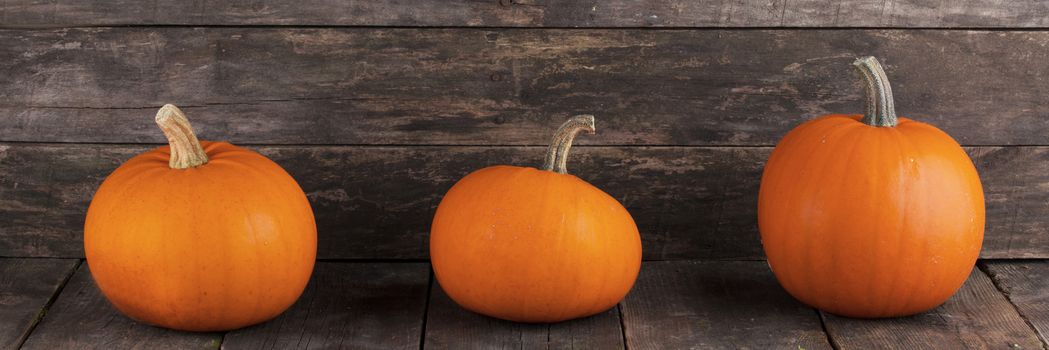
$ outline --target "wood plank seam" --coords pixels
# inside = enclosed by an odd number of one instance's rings
[[[817,28],[821,27],[964,28],[1043,27],[1045,8],[1036,1],[1012,1],[1005,5],[998,1],[968,1],[963,4],[942,4],[932,7],[904,2],[894,3],[846,2],[827,0],[745,2],[703,1],[680,2],[580,1],[491,0],[487,1],[424,1],[405,4],[388,1],[373,1],[365,5],[332,1],[269,1],[266,6],[249,6],[239,3],[198,6],[193,3],[185,5],[162,5],[163,18],[159,18],[157,5],[140,4],[136,2],[102,1],[88,4],[66,1],[53,1],[33,7],[31,1],[5,1],[0,8],[0,25],[21,28],[46,28],[112,26],[253,26],[262,27],[295,26],[388,27],[435,28],[462,27],[548,28],[565,27],[613,28],[724,28],[779,27]]]
[[[627,339],[626,323],[624,319],[622,306],[624,302],[620,301],[616,306],[619,316],[620,330],[622,338],[623,350],[627,350],[629,347]]]
[[[16,348],[21,348],[35,330],[40,321],[44,318],[51,307],[65,288],[65,287],[73,276],[85,262],[84,259],[78,259],[76,264],[67,273],[60,284],[49,298],[44,307],[40,311],[37,316],[23,336],[18,342]]]
[[[1047,341],[1034,325],[1027,315],[1019,308],[1013,300],[1011,295],[1008,291],[1002,284],[1002,282],[996,274],[987,267],[985,260],[979,260],[976,267],[977,268],[989,277],[994,287],[1002,294],[1025,323],[1037,336],[1042,343],[1042,349],[1049,349],[1049,341]]]
[[[435,277],[432,265],[428,266],[429,273],[427,283],[427,289],[422,316],[421,332],[419,340],[419,350],[425,350],[427,321],[430,305],[431,294],[432,294],[435,282]]]
[[[619,26],[558,26],[524,27],[497,25],[476,26],[462,25],[435,25],[423,26],[401,25],[367,25],[345,24],[127,24],[113,25],[109,24],[89,25],[18,25],[0,24],[0,29],[9,30],[89,29],[132,28],[237,28],[260,29],[422,29],[517,30],[652,30],[675,31],[752,30],[941,30],[964,31],[978,30],[985,31],[1042,31],[1049,30],[1049,26],[1015,27],[948,26],[896,26],[892,25],[874,26],[799,26],[777,25],[756,25],[732,27],[706,26]]]
[[[826,320],[823,312],[817,309],[812,309],[817,315],[820,322],[821,329],[826,337],[827,341],[830,345],[833,350],[840,350],[841,348],[840,344],[838,344],[836,340],[827,329]]]

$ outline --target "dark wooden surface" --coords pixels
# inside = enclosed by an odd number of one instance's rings
[[[44,350],[63,349],[173,349],[218,349],[222,339],[222,333],[191,333],[169,330],[140,323],[124,316],[111,306],[95,285],[90,274],[87,264],[82,264],[66,285],[56,300],[24,344],[23,349],[40,349]]]
[[[91,279],[86,265],[82,265],[64,287],[53,285],[37,299],[58,299],[45,313],[43,303],[34,303],[20,312],[44,316],[23,347],[30,349],[109,348],[172,349],[207,348],[242,349],[317,349],[326,348],[379,349],[417,348],[434,349],[765,349],[930,349],[1037,349],[1045,347],[1034,328],[1045,329],[1045,300],[1049,300],[1049,289],[1044,286],[1049,263],[1039,260],[980,262],[993,279],[977,268],[962,289],[943,306],[913,317],[875,320],[848,319],[822,314],[797,302],[779,287],[764,261],[676,261],[644,262],[636,287],[618,307],[592,317],[551,325],[521,324],[493,319],[464,310],[449,299],[431,277],[427,263],[319,262],[306,293],[292,308],[274,320],[255,326],[226,333],[189,333],[165,330],[137,323],[117,313],[100,294]],[[4,305],[27,284],[41,283],[25,273],[0,275],[0,301]],[[72,271],[76,260],[57,260],[64,268],[63,273]],[[6,309],[0,311],[0,323],[7,324],[14,319]],[[12,259],[0,260],[0,271],[15,264]],[[65,275],[58,273],[56,278],[63,283]]]
[[[424,259],[428,257],[427,239],[433,211],[450,185],[473,170],[496,164],[538,166],[544,147],[381,146],[251,146],[284,166],[305,189],[317,217],[320,258],[387,259]],[[765,147],[614,147],[573,147],[569,171],[601,188],[625,204],[635,218],[642,235],[644,257],[649,260],[701,259],[759,259],[763,257],[756,225],[756,202],[761,172],[771,148]],[[82,230],[85,211],[99,182],[124,160],[153,146],[140,145],[54,144],[0,143],[0,252],[0,256],[82,257]],[[1049,258],[1049,193],[1031,188],[1049,187],[1049,147],[973,147],[968,149],[983,178],[987,202],[987,231],[982,256],[986,258]]]
[[[307,289],[294,306],[276,319],[263,324],[227,333],[222,344],[222,349],[333,349],[337,348],[358,349],[418,349],[420,344],[429,284],[429,263],[334,263],[320,262],[315,268],[313,277]]]
[[[909,317],[873,321],[845,318],[823,313],[824,321],[834,344],[844,349],[873,349],[890,348],[913,349],[939,348],[946,349],[1039,349],[1044,345],[1035,332],[986,275],[975,268],[966,284],[945,304],[929,312]],[[1049,295],[1049,290],[1043,290],[1042,296]]]
[[[317,212],[322,258],[426,259],[426,237],[433,208],[453,181],[480,167],[497,164],[535,165],[553,129],[568,115],[586,112],[598,114],[598,135],[577,138],[579,147],[570,168],[625,203],[641,227],[646,259],[761,259],[754,212],[760,173],[771,146],[791,128],[823,113],[861,111],[860,89],[849,63],[856,55],[877,54],[887,65],[901,114],[938,125],[968,147],[983,177],[988,198],[987,235],[983,258],[1049,258],[1049,195],[1029,188],[1049,186],[1045,166],[1049,125],[1043,105],[1049,82],[1041,72],[1049,71],[1049,32],[1041,30],[778,29],[710,30],[603,28],[577,29],[347,27],[110,27],[0,30],[0,215],[0,257],[82,257],[80,240],[84,211],[97,184],[122,161],[164,139],[151,120],[157,106],[171,101],[183,105],[203,138],[252,145],[285,166],[307,191]],[[60,14],[94,11],[126,20],[150,15],[129,4],[118,6],[113,3],[26,5],[5,2],[6,18],[33,18],[23,11],[49,11]],[[941,19],[978,18],[1005,25],[1020,17],[1002,15],[1012,7],[969,2],[938,12]],[[278,3],[241,4],[226,11],[234,14],[253,6],[264,12],[308,19]],[[393,8],[408,8],[407,4],[359,4],[347,17]],[[182,5],[156,12],[201,11],[222,18],[221,10]],[[1040,13],[1037,5],[1011,1],[1025,16]],[[881,9],[882,15],[922,4],[892,3]],[[104,18],[82,13],[74,18],[106,25]],[[911,8],[906,14],[931,19],[927,13]],[[798,10],[821,1],[786,4]],[[461,3],[448,6],[492,6],[496,3]],[[629,5],[599,4],[602,9]],[[426,12],[427,1],[414,7]]]
[[[622,303],[623,320],[628,349],[831,349],[816,312],[791,298],[778,284],[764,261],[740,261],[736,262],[651,262],[644,264],[635,288]]]
[[[75,270],[78,261],[73,259],[22,259],[0,258],[0,349],[9,349],[19,347],[44,315],[53,297]]]
[[[1049,291],[1049,261],[994,261],[981,264],[990,277],[1028,323],[1037,330],[1043,342],[1049,339]]]
[[[226,28],[137,27],[0,30],[0,74],[8,82],[0,86],[0,166],[0,256],[81,257],[80,233],[85,209],[98,182],[123,160],[164,140],[150,119],[162,102],[183,104],[203,138],[253,145],[285,166],[309,193],[318,216],[321,258],[426,259],[426,236],[433,207],[456,179],[483,166],[505,163],[534,166],[552,130],[569,114],[591,112],[598,115],[598,135],[577,138],[579,144],[602,148],[577,148],[571,169],[623,201],[637,219],[643,235],[646,259],[761,259],[754,214],[759,177],[770,146],[797,124],[824,113],[861,111],[860,88],[848,63],[856,56],[874,53],[886,61],[901,114],[936,124],[968,146],[983,176],[989,200],[984,258],[1049,258],[1049,197],[1030,187],[1047,186],[1045,135],[1049,135],[1043,103],[1049,82],[1040,72],[1049,71],[1049,34],[1043,31],[871,30],[761,30],[309,28],[232,27]],[[939,61],[957,56],[956,64],[930,64],[931,58],[916,52],[934,53]]]
[[[981,255],[986,258],[1049,258],[1049,191],[1041,189],[1049,189],[1049,147],[971,147],[968,151],[978,170],[984,187],[986,206],[986,220],[984,246]]]
[[[57,1],[9,0],[0,4],[0,24],[7,26],[134,25],[337,25],[364,26],[489,26],[530,27],[640,27],[659,26],[682,27],[1037,27],[1048,26],[1049,5],[1037,0],[996,1],[992,0],[950,1],[946,2],[913,0],[893,1],[776,0],[772,1],[666,0],[640,1],[621,0],[603,1],[540,0],[370,1],[309,0],[249,1],[220,1],[145,2],[126,0],[92,1],[61,0]]]
[[[1049,81],[1042,74],[1049,69],[1049,31],[868,30],[670,30],[596,29],[581,30],[334,28],[133,28],[0,30],[0,77],[0,141],[123,143],[163,142],[150,118],[163,103],[183,105],[203,138],[253,144],[546,145],[554,127],[573,113],[597,114],[599,136],[578,139],[579,144],[624,145],[774,145],[787,131],[806,120],[827,113],[862,113],[861,87],[850,63],[858,56],[875,54],[886,64],[900,114],[937,125],[965,145],[1045,145],[1049,129],[1043,104]]]
[[[435,280],[431,291],[425,339],[425,349],[620,349],[624,348],[624,342],[620,315],[617,307],[592,317],[553,324],[523,324],[500,320],[473,313],[458,306],[443,291]]]
[[[899,1],[776,0],[766,1],[587,1],[543,0],[361,1],[303,0],[143,2],[138,1],[0,0],[0,258],[0,298],[0,349],[24,343],[26,348],[505,348],[1046,348],[1048,268],[1044,261],[988,261],[977,271],[959,294],[941,308],[911,318],[864,321],[825,316],[794,301],[779,288],[762,259],[754,215],[761,170],[772,146],[791,128],[820,114],[861,112],[861,91],[849,64],[857,55],[878,55],[892,79],[900,114],[937,125],[966,146],[982,176],[987,196],[987,230],[983,258],[1049,258],[1049,162],[1045,100],[1049,85],[1049,3],[1037,0]],[[75,261],[23,257],[81,258],[83,214],[98,183],[124,160],[163,141],[151,118],[164,102],[182,105],[203,138],[245,144],[276,160],[299,180],[317,213],[320,258],[355,260],[320,263],[306,294],[291,310],[272,322],[224,334],[179,333],[139,324],[116,313],[94,287],[86,266]],[[579,137],[569,169],[624,202],[640,225],[646,260],[683,260],[646,262],[635,290],[616,308],[594,317],[555,325],[524,325],[490,319],[458,308],[433,281],[426,266],[428,229],[435,205],[454,182],[472,170],[495,164],[536,165],[553,129],[569,115],[597,114],[598,135]]]
[[[538,166],[546,149],[539,147],[327,147],[256,147],[282,165],[297,179],[311,200],[318,224],[320,258],[391,259],[420,259],[428,257],[427,239],[433,210],[449,187],[466,174],[487,165],[510,164]],[[599,185],[630,208],[643,232],[646,257],[653,258],[701,256],[720,258],[761,257],[761,250],[752,214],[757,192],[757,181],[767,149],[711,148],[578,148],[574,148],[570,170]],[[0,255],[83,256],[81,235],[84,213],[97,184],[124,159],[148,148],[137,146],[103,145],[37,145],[15,144],[0,152],[0,197],[13,208],[0,213]]]

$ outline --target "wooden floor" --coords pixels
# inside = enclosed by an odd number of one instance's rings
[[[137,323],[115,312],[92,282],[87,264],[77,259],[1,258],[0,267],[0,348],[53,349],[87,348],[110,349],[183,349],[206,348],[243,349],[309,349],[332,348],[377,349],[615,349],[672,349],[695,348],[807,349],[932,348],[967,349],[1044,349],[1049,325],[1049,260],[981,261],[963,288],[949,302],[931,312],[907,318],[879,320],[848,319],[818,312],[795,301],[779,287],[764,261],[654,261],[644,263],[639,280],[628,297],[615,308],[589,318],[550,325],[516,324],[473,314],[456,306],[434,281],[428,262],[320,262],[303,297],[289,310],[273,321],[228,333],[190,333],[171,331]]]

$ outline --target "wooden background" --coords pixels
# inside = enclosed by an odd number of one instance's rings
[[[284,348],[467,349],[576,348],[613,349],[723,348],[788,349],[1047,348],[1049,336],[1049,261],[1028,259],[1049,258],[1049,83],[1049,2],[1037,0],[696,0],[692,1],[440,0],[318,0],[146,1],[3,0],[0,11],[0,348],[280,349]],[[901,115],[934,124],[963,143],[981,173],[987,197],[987,232],[981,261],[961,290],[943,306],[913,317],[871,321],[837,317],[801,305],[780,289],[764,261],[756,226],[756,201],[761,172],[772,147],[790,129],[822,114],[862,112],[861,88],[850,62],[863,55],[876,55],[887,66]],[[204,140],[227,140],[257,150],[283,165],[304,187],[317,214],[320,259],[307,290],[293,307],[271,322],[225,333],[174,332],[134,322],[112,308],[92,282],[82,249],[82,226],[87,205],[100,182],[124,160],[165,142],[152,117],[164,102],[181,105]],[[632,292],[616,307],[593,317],[551,325],[524,325],[479,316],[457,307],[435,282],[427,260],[427,235],[434,208],[453,182],[475,169],[494,164],[539,165],[551,133],[566,117],[581,113],[596,114],[598,134],[578,137],[568,170],[621,200],[633,214],[643,237],[645,263]]]
[[[151,119],[162,103],[182,105],[203,139],[226,140],[260,151],[286,168],[307,192],[317,216],[320,259],[426,260],[429,225],[435,205],[455,181],[475,169],[494,164],[538,165],[551,132],[570,114],[595,113],[599,133],[580,137],[569,170],[621,200],[633,214],[642,233],[645,260],[716,259],[763,260],[756,224],[756,200],[761,171],[772,146],[792,127],[825,113],[861,113],[861,90],[850,64],[856,56],[875,55],[886,64],[901,115],[937,125],[965,145],[981,174],[987,197],[987,227],[983,258],[1049,258],[1049,112],[1043,107],[1049,88],[1049,3],[1038,1],[850,1],[810,0],[776,1],[351,1],[107,2],[7,0],[0,7],[0,257],[81,257],[84,212],[97,185],[123,161],[165,141]]]

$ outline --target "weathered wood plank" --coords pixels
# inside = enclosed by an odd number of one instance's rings
[[[547,143],[552,129],[572,113],[598,114],[599,137],[579,138],[580,145],[772,145],[800,122],[830,112],[857,113],[862,110],[861,89],[850,63],[856,56],[875,54],[888,66],[900,113],[939,126],[966,145],[1044,145],[1049,129],[1042,91],[1049,90],[1048,31],[866,30],[571,30],[338,28],[334,29],[138,27],[0,31],[0,74],[8,83],[0,85],[0,141],[153,143],[164,140],[149,120],[157,107],[166,102],[184,105],[204,138],[256,144],[354,144],[539,145]]]
[[[316,267],[309,286],[293,307],[274,320],[255,326],[227,333],[222,344],[222,349],[419,349],[429,282],[429,263],[331,263],[319,262]]]
[[[649,1],[490,0],[486,1],[339,1],[335,0],[279,1],[228,1],[216,2],[192,1],[169,3],[120,0],[98,1],[72,1],[9,0],[0,5],[0,24],[7,26],[132,25],[336,25],[359,26],[497,26],[530,27],[873,27],[1044,27],[1049,25],[1049,8],[1045,3],[1034,0],[1011,1],[987,0],[956,2],[936,2],[913,0],[891,2],[814,0],[776,1],[659,0]]]
[[[316,215],[320,258],[355,258],[414,259],[427,257],[427,238],[433,211],[448,188],[464,175],[488,165],[507,164],[538,166],[545,148],[538,147],[328,147],[268,146],[255,148],[285,167],[306,191]],[[646,258],[703,256],[713,258],[761,257],[761,252],[753,216],[760,170],[769,150],[741,148],[642,148],[574,147],[569,170],[605,190],[625,204],[637,221],[644,239]],[[149,147],[114,145],[47,145],[15,144],[0,147],[0,256],[82,256],[82,229],[84,216],[92,194],[104,177],[123,160]]]
[[[284,166],[305,189],[317,217],[320,258],[418,259],[427,257],[427,236],[434,209],[450,186],[467,173],[485,166],[500,164],[537,166],[543,147],[376,147],[324,146],[251,146]],[[619,199],[632,212],[642,234],[645,259],[759,259],[763,257],[756,225],[756,202],[761,172],[771,148],[762,147],[574,147],[569,171]],[[82,227],[86,209],[97,185],[122,161],[152,146],[49,144],[0,144],[0,256],[82,257]],[[1029,189],[1049,186],[1049,175],[1043,164],[1049,164],[1049,147],[975,147],[968,150],[983,178],[987,201],[987,228],[982,258],[1049,258],[1049,194]]]
[[[1049,337],[1049,261],[999,261],[986,261],[980,263],[996,285],[1016,308],[1022,317],[1037,330],[1044,343]]]
[[[831,349],[816,312],[791,298],[778,284],[764,261],[716,262],[677,261],[673,262],[644,262],[638,281],[633,290],[621,304],[628,349]]]
[[[427,315],[425,349],[624,349],[623,339],[618,308],[613,308],[603,313],[586,318],[551,324],[527,324],[505,321],[474,313],[462,308],[447,296],[438,283],[434,280]]]
[[[1049,191],[1043,190],[1049,188],[1049,147],[974,147],[967,149],[979,172],[984,186],[986,206],[986,224],[982,258],[1049,258]]]
[[[121,314],[105,299],[92,280],[87,264],[82,264],[67,284],[58,298],[25,343],[23,349],[158,349],[218,349],[223,335],[216,333],[192,333],[175,331],[147,325],[133,320]]]
[[[1034,330],[1030,328],[987,276],[978,269],[974,269],[968,281],[954,296],[943,305],[931,311],[910,317],[870,320],[845,318],[823,313],[825,324],[833,343],[843,349],[1042,349],[1043,345]]]
[[[74,271],[78,263],[76,259],[32,259],[0,258],[0,305],[4,306],[0,310],[0,349],[14,349],[20,346],[46,311],[48,304]]]

